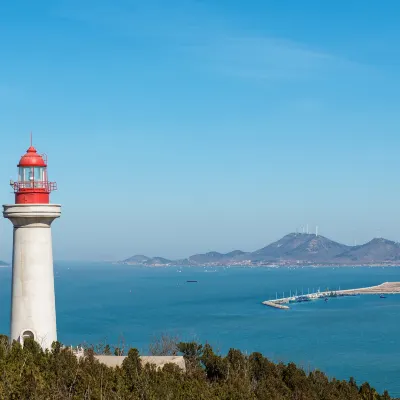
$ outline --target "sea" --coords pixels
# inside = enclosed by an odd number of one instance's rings
[[[335,298],[291,305],[289,310],[280,310],[261,305],[262,301],[295,293],[306,293],[313,290],[332,290],[365,287],[389,281],[400,281],[400,267],[343,267],[305,268],[283,267],[278,268],[222,267],[145,267],[103,263],[71,262],[55,262],[55,280],[58,338],[65,345],[108,343],[115,346],[135,347],[143,354],[148,354],[150,344],[164,333],[184,341],[196,341],[210,344],[223,355],[231,348],[237,348],[249,354],[255,351],[261,352],[273,361],[294,362],[308,371],[318,369],[330,376],[340,379],[355,378],[358,384],[367,381],[379,391],[388,390],[392,396],[400,396],[400,295],[389,295],[385,298],[374,295]],[[9,334],[11,267],[0,268],[0,332]]]

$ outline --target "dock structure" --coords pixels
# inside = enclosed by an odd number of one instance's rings
[[[353,289],[338,290],[316,291],[318,292],[287,297],[277,298],[273,300],[263,301],[262,304],[272,307],[282,309],[290,309],[286,304],[300,302],[306,302],[322,298],[351,296],[360,295],[369,295],[400,294],[400,282],[386,282],[379,285],[368,287]]]
[[[288,309],[290,308],[286,305],[279,303],[275,301],[264,301],[263,304],[274,308],[283,309]]]

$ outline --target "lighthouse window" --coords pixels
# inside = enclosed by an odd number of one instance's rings
[[[19,180],[24,183],[24,187],[31,187],[31,183],[33,180],[33,168],[29,167],[20,167],[19,172]]]
[[[34,182],[35,187],[42,187],[43,183],[42,183],[45,179],[45,167],[20,167],[19,170],[19,181],[23,183],[23,187],[27,188],[32,187],[32,186]]]
[[[19,181],[21,182],[25,181],[25,168],[20,167],[19,170]]]
[[[34,169],[34,173],[35,187],[39,187],[41,188],[43,187],[44,175],[44,167],[35,167]]]
[[[43,181],[43,172],[44,168],[42,167],[35,167],[34,170],[34,180],[37,181]]]

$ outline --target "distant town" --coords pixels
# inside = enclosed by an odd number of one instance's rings
[[[362,245],[354,246],[345,245],[316,234],[302,233],[290,233],[279,240],[253,252],[247,252],[236,250],[225,254],[214,251],[202,254],[197,254],[184,259],[176,260],[171,260],[161,257],[150,257],[142,255],[135,255],[127,259],[118,262],[119,264],[153,266],[153,267],[172,266],[289,266],[297,265],[302,266],[391,266],[400,265],[400,244],[383,238],[376,238]]]

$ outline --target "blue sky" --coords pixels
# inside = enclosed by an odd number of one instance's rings
[[[16,163],[28,146],[30,130],[39,151],[48,153],[50,177],[60,185],[51,201],[63,204],[63,217],[53,224],[56,259],[119,259],[138,253],[178,258],[205,251],[255,250],[302,225],[318,226],[321,234],[346,243],[362,243],[378,235],[400,241],[400,186],[399,182],[400,30],[398,26],[400,3],[386,0],[384,7],[376,1],[268,1],[202,0],[90,1],[76,0],[31,2],[17,0],[0,5],[0,134],[3,152],[0,174],[2,203],[14,201],[7,182],[16,176]],[[10,221],[0,220],[0,258],[10,259],[12,234]]]

